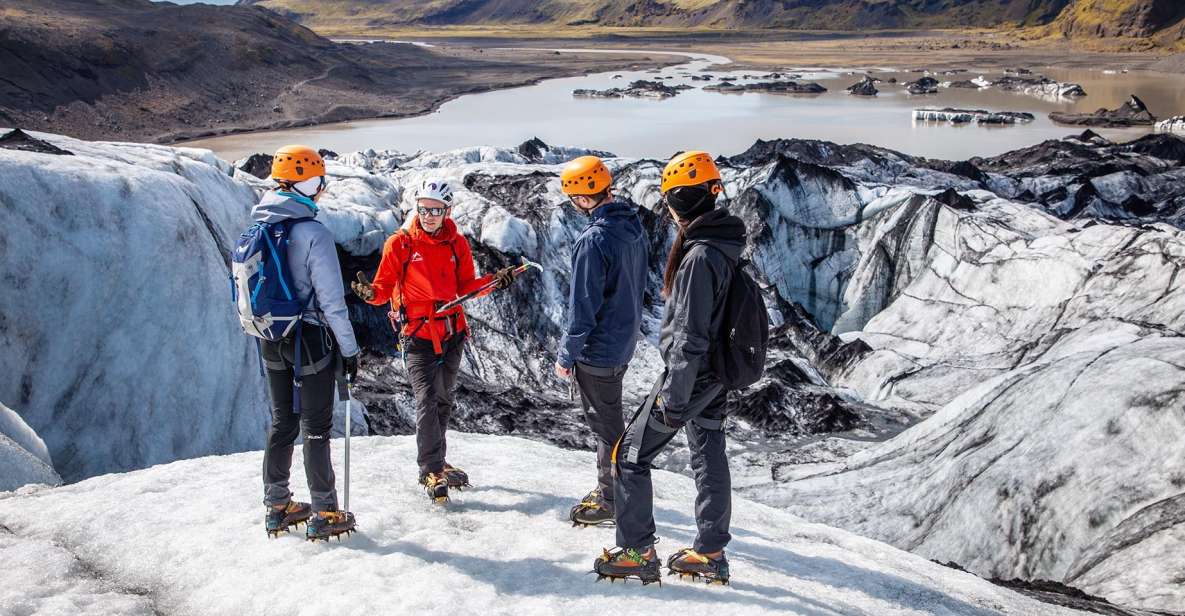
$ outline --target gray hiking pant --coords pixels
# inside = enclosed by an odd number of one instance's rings
[[[402,346],[410,383],[416,400],[417,462],[421,475],[443,472],[447,449],[446,434],[450,417],[455,407],[454,392],[463,355],[465,333],[459,333],[442,342],[443,354],[437,355],[430,340],[416,338],[404,339]]]
[[[263,464],[264,502],[269,506],[287,503],[293,497],[289,487],[290,470],[295,440],[303,430],[303,453],[306,478],[310,492],[311,503],[315,511],[332,511],[337,509],[337,496],[335,488],[335,475],[331,464],[330,437],[333,419],[334,390],[336,382],[336,351],[334,338],[328,329],[306,323],[303,326],[301,362],[304,366],[300,396],[301,413],[295,413],[293,407],[293,384],[294,338],[278,342],[262,341],[260,349],[265,366],[272,407],[272,424],[268,435]]]
[[[693,548],[703,554],[722,550],[731,539],[729,532],[731,513],[731,479],[722,427],[727,396],[722,386],[713,379],[700,379],[695,383],[686,412],[686,433],[697,490],[695,510],[698,533]],[[616,458],[616,499],[617,545],[621,547],[646,548],[656,543],[651,472],[651,463],[678,432],[662,423],[660,410],[655,406],[649,417],[639,417],[623,436]]]
[[[579,362],[574,366],[573,373],[580,392],[583,411],[587,422],[597,438],[597,470],[598,486],[607,505],[612,505],[615,499],[612,472],[612,450],[624,430],[622,399],[622,382],[628,367],[604,368],[592,366]]]

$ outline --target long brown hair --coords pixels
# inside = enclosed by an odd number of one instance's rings
[[[672,244],[671,250],[668,256],[666,267],[664,273],[664,279],[662,293],[664,299],[669,298],[672,290],[677,273],[685,254],[685,235],[688,223],[675,218],[675,222],[677,226],[677,234]]]

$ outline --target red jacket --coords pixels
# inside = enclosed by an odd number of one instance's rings
[[[407,321],[402,330],[404,335],[432,340],[437,354],[442,352],[441,341],[448,338],[450,322],[454,333],[464,332],[467,328],[462,307],[458,306],[442,314],[435,314],[436,307],[481,287],[493,280],[493,275],[477,279],[469,241],[459,233],[452,219],[445,219],[441,228],[434,236],[425,233],[416,218],[408,228],[395,233],[385,242],[382,258],[373,283],[374,297],[369,303],[379,305],[389,302],[396,314],[401,306],[405,309]]]

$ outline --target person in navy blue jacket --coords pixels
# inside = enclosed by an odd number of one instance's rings
[[[643,299],[648,273],[648,249],[642,225],[635,209],[613,197],[611,175],[601,160],[593,155],[572,160],[561,172],[562,189],[576,208],[590,218],[590,222],[577,241],[572,256],[568,323],[560,345],[555,372],[562,379],[575,379],[586,419],[597,438],[598,486],[571,509],[570,519],[576,525],[611,524],[614,520],[612,450],[624,430],[622,406],[622,382],[640,335]]]

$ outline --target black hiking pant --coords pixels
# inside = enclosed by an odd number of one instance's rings
[[[729,531],[731,512],[731,477],[726,451],[723,423],[727,394],[717,380],[701,376],[694,385],[687,410],[685,427],[697,493],[695,510],[698,533],[692,549],[702,553],[712,553],[723,549],[731,539]],[[619,547],[646,548],[656,543],[651,472],[651,465],[656,456],[668,445],[678,431],[663,424],[657,404],[648,417],[640,417],[627,429],[617,450],[616,465],[616,499],[617,543]]]
[[[613,505],[615,499],[613,483],[612,450],[624,430],[622,399],[623,379],[628,367],[604,368],[592,366],[578,362],[573,369],[573,374],[579,389],[584,416],[597,439],[597,481],[603,500],[609,505]]]
[[[446,433],[451,415],[455,407],[454,391],[463,354],[466,332],[461,332],[452,336],[441,343],[443,354],[437,355],[430,340],[414,337],[404,339],[402,345],[408,378],[416,400],[416,420],[417,462],[421,475],[443,472],[447,448]]]
[[[306,478],[310,492],[311,503],[315,511],[333,511],[337,509],[337,497],[330,451],[330,437],[333,420],[334,395],[337,352],[333,335],[327,328],[303,323],[301,361],[304,367],[300,394],[301,412],[295,414],[293,406],[293,369],[295,341],[294,335],[280,342],[261,341],[261,353],[264,361],[272,406],[272,425],[268,435],[263,464],[265,505],[286,504],[293,497],[289,487],[290,470],[295,440],[303,430],[303,453]]]

